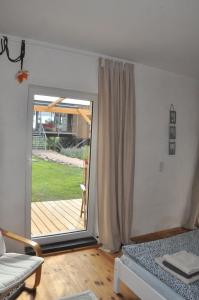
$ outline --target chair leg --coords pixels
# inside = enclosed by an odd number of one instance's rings
[[[81,206],[80,217],[82,217],[83,211],[84,201],[84,197],[82,192],[82,201]]]
[[[33,289],[36,289],[40,282],[41,278],[41,276],[42,266],[40,266],[37,270],[35,276],[35,280],[34,284]]]
[[[36,289],[38,286],[40,282],[41,278],[41,274],[42,266],[38,267],[38,268],[35,273],[35,279],[33,287],[29,287],[25,286],[24,289],[25,290],[30,293],[34,295],[36,294]]]
[[[80,217],[82,217],[82,214],[85,213],[86,205],[86,191],[83,191],[82,194],[82,202],[81,206]]]

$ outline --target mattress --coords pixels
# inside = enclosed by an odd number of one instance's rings
[[[176,300],[180,299],[193,300],[199,300],[199,280],[193,283],[188,285],[184,283],[161,268],[155,261],[155,257],[162,256],[166,254],[172,254],[177,252],[183,250],[189,251],[199,256],[199,230],[195,230],[190,232],[189,232],[172,237],[164,239],[140,244],[134,245],[128,245],[123,247],[123,255],[121,259],[126,265],[141,277],[163,295],[164,295],[166,299]]]
[[[141,278],[153,288],[161,295],[165,297],[165,299],[174,300],[184,300],[184,298],[183,298],[173,290],[161,281],[155,276],[149,272],[144,268],[128,256],[127,255],[123,255],[120,259],[124,264]]]

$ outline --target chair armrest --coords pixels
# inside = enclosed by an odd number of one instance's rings
[[[1,228],[0,229],[1,231],[3,236],[4,236],[11,239],[19,242],[29,246],[32,247],[35,252],[37,256],[42,256],[42,253],[41,248],[39,244],[33,241],[18,235],[12,232],[5,230]]]

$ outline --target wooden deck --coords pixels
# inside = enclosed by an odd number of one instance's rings
[[[33,202],[31,205],[31,232],[32,236],[36,236],[57,233],[70,231],[81,230],[85,229],[84,226],[84,213],[81,219],[80,217],[81,199],[75,199],[71,200],[46,201],[42,202]]]

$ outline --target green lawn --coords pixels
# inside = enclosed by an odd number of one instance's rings
[[[81,168],[72,166],[59,164],[55,162],[45,161],[37,157],[33,156],[32,163],[32,201],[34,202],[38,201],[42,201],[74,199],[81,198],[80,182],[82,183],[83,170]]]

